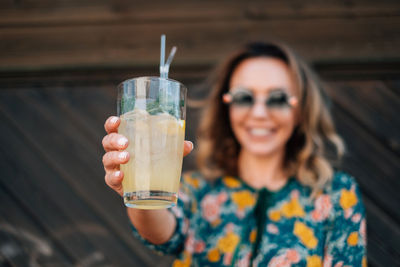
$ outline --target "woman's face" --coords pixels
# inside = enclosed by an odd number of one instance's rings
[[[288,67],[283,61],[275,58],[266,57],[248,58],[240,63],[234,71],[230,81],[230,92],[234,92],[238,90],[250,91],[254,98],[253,105],[242,106],[233,104],[230,107],[229,113],[232,129],[243,151],[258,156],[270,156],[276,153],[280,154],[285,152],[285,145],[291,136],[296,124],[296,115],[297,109],[288,105],[277,107],[275,106],[267,107],[265,103],[270,96],[286,94],[289,96],[297,96],[296,87]]]

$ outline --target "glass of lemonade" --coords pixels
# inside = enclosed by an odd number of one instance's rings
[[[118,114],[121,120],[118,132],[128,138],[129,144],[126,150],[130,155],[129,163],[121,165],[124,176],[122,184],[124,192],[123,196],[125,205],[129,207],[144,209],[157,209],[170,207],[176,204],[182,168],[184,136],[185,132],[186,100],[187,88],[181,83],[172,79],[157,77],[140,77],[123,81],[118,87]]]

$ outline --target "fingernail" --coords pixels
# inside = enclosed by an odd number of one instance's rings
[[[128,141],[126,138],[119,138],[117,141],[118,145],[123,146],[125,146]]]
[[[111,121],[112,124],[114,124],[118,121],[118,117],[114,117],[116,116],[112,117],[110,121]]]
[[[188,141],[190,145],[190,148],[193,149],[194,145],[191,141]]]
[[[119,153],[118,157],[122,160],[126,159],[128,156],[128,152],[124,151],[124,152]]]
[[[115,177],[119,177],[121,172],[119,171],[115,171],[117,172],[114,172]]]

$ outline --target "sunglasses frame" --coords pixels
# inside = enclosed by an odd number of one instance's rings
[[[255,104],[255,98],[251,90],[247,89],[236,89],[234,90],[223,94],[222,99],[223,97],[223,102],[226,104],[234,105],[233,101],[234,97],[234,94],[238,92],[245,92],[252,96],[253,100],[253,103],[247,107],[252,108]],[[291,108],[293,108],[297,106],[298,104],[298,100],[296,96],[294,96],[290,95],[285,92],[283,92],[287,97],[287,101],[286,105]],[[272,107],[268,105],[268,101],[270,98],[269,96],[264,103],[267,108],[275,108],[277,107]],[[245,107],[247,106],[243,106],[241,107]]]

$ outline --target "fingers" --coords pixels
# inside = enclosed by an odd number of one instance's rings
[[[120,121],[119,117],[114,116],[110,116],[106,121],[104,125],[104,127],[107,133],[109,134],[113,132],[118,132],[118,126],[120,125]]]
[[[130,157],[129,153],[125,151],[116,151],[115,146],[120,148],[126,145],[127,148],[127,139],[125,145],[119,144],[117,140],[122,136],[116,133],[112,133],[103,138],[103,145],[107,152],[107,149],[112,150],[104,154],[103,158],[103,162],[104,168],[106,172],[105,179],[106,184],[112,189],[117,192],[120,196],[124,196],[123,195],[122,181],[124,176],[123,172],[119,170],[120,164],[124,164],[128,162]],[[184,141],[184,156],[188,155],[193,149],[193,143],[190,141]],[[109,140],[106,140],[108,136]]]
[[[116,133],[113,132],[105,136],[102,141],[102,144],[106,152],[110,151],[119,150],[123,150],[127,148],[128,146],[128,139],[124,136],[120,134]]]
[[[118,151],[112,151],[105,153],[103,157],[103,162],[104,168],[106,171],[111,171],[117,169],[119,169],[119,165],[127,163],[129,160],[129,153],[125,151],[120,152]]]
[[[114,171],[112,171],[106,172],[105,179],[106,184],[112,189],[122,196],[123,194],[122,182],[124,175],[122,171],[116,170]]]
[[[193,145],[194,146],[192,142],[190,141],[184,141],[184,149],[183,156],[185,156],[189,154],[193,149]]]

